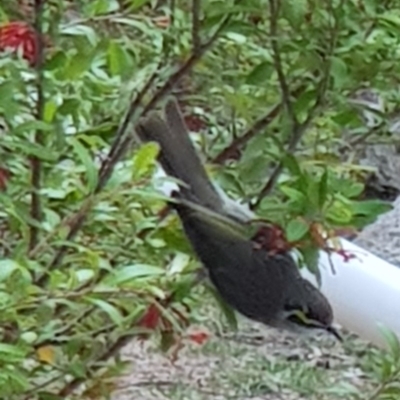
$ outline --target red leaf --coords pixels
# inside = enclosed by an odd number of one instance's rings
[[[159,28],[165,29],[169,27],[171,23],[170,17],[168,16],[159,16],[152,19],[155,25]]]
[[[156,305],[152,304],[153,305],[150,305],[145,313],[139,321],[138,326],[150,329],[155,329],[158,325],[160,318],[161,314],[160,311]]]
[[[188,336],[187,336],[189,340],[197,344],[202,345],[209,339],[210,335],[208,332],[203,331],[199,331],[197,332],[193,332],[188,334]]]
[[[21,48],[23,57],[33,66],[36,60],[37,48],[37,36],[35,30],[26,23],[19,21],[11,22],[4,25],[0,26],[0,51],[10,49],[16,53],[20,47]]]
[[[7,184],[8,181],[10,177],[10,173],[7,169],[0,167],[0,191],[2,191],[6,190]]]
[[[285,236],[284,230],[279,226],[275,224],[269,223],[260,227],[252,238],[254,245],[255,249],[263,249],[267,251],[271,255],[288,252],[293,246],[293,244],[288,242]]]
[[[184,117],[185,123],[188,129],[193,132],[198,132],[206,128],[206,125],[204,121],[199,117],[195,115],[187,115],[185,116]]]

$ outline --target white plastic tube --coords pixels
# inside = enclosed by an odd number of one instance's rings
[[[335,321],[350,331],[358,334],[361,338],[369,341],[379,346],[384,346],[386,343],[377,324],[382,324],[394,332],[400,339],[400,268],[393,265],[377,257],[365,250],[346,240],[341,239],[343,249],[357,257],[346,261],[338,254],[330,255],[331,265],[329,261],[329,257],[325,252],[321,252],[320,266],[322,281],[321,290],[331,302],[335,316]],[[303,268],[303,275],[315,284],[315,277]],[[336,271],[333,273],[331,263]]]

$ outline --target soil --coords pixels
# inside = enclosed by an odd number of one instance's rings
[[[131,363],[125,374],[118,383],[118,388],[112,396],[111,400],[133,400],[196,399],[219,400],[227,399],[258,400],[298,400],[302,399],[329,400],[341,398],[350,398],[351,392],[368,389],[371,385],[362,368],[364,358],[368,351],[368,345],[356,338],[347,335],[343,345],[328,335],[295,337],[291,334],[284,333],[243,319],[237,332],[211,336],[208,342],[203,346],[189,345],[180,351],[178,359],[173,362],[150,342],[133,341],[122,351],[123,359]],[[212,314],[218,319],[216,308]]]

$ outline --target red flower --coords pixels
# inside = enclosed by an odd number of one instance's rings
[[[31,66],[33,66],[36,60],[37,46],[37,36],[35,30],[26,23],[19,21],[15,21],[0,26],[0,51],[10,49],[15,52],[21,48],[23,57],[28,61]]]

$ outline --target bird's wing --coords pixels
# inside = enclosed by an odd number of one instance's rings
[[[244,235],[240,225],[237,230],[229,219],[224,219],[190,206],[186,203],[178,203],[174,205],[181,219],[185,232],[191,243],[198,257],[209,272],[210,278],[224,300],[243,315],[269,324],[273,317],[277,315],[277,310],[283,309],[283,302],[286,296],[286,269],[281,267],[282,257],[277,255],[271,256],[264,250],[255,248],[253,242]],[[293,269],[298,270],[293,261],[291,260]]]

